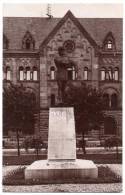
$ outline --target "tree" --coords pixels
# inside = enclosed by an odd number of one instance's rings
[[[34,125],[34,115],[36,107],[35,95],[33,92],[26,90],[28,89],[21,85],[15,85],[11,83],[8,86],[4,87],[3,92],[3,131],[5,131],[4,133],[8,134],[8,130],[15,131],[17,136],[18,148],[18,154],[20,154],[19,149],[19,131],[23,132],[25,134],[29,134],[32,129],[33,131]]]
[[[78,133],[82,133],[82,143],[84,155],[86,153],[85,146],[85,141],[84,137],[86,132],[93,129],[99,130],[101,125],[103,122],[104,118],[104,114],[103,109],[104,111],[104,106],[102,97],[102,93],[100,92],[96,89],[86,85],[85,83],[81,83],[81,85],[77,86],[76,86],[72,84],[70,82],[68,87],[67,87],[65,91],[65,95],[64,104],[68,106],[72,106],[74,107],[76,130]]]

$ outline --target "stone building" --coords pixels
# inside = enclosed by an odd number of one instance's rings
[[[58,89],[56,77],[56,69],[55,60],[58,56],[58,48],[63,46],[66,52],[67,59],[73,62],[77,66],[67,69],[67,79],[77,84],[82,81],[97,88],[102,90],[107,106],[106,112],[107,116],[105,119],[104,125],[102,128],[102,133],[106,135],[115,134],[121,135],[122,127],[122,18],[76,18],[69,10],[63,18],[59,18],[25,17],[7,17],[3,18],[3,57],[4,85],[5,85],[11,81],[16,84],[22,84],[31,90],[36,94],[36,100],[40,111],[35,115],[36,121],[34,129],[35,135],[40,133],[43,137],[47,137],[48,123],[48,107],[55,105],[58,101]]]

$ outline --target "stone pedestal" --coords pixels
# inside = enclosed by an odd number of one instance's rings
[[[74,115],[73,108],[66,108],[60,107],[62,108],[50,108],[49,117],[49,127],[48,146],[48,160],[72,160],[76,159],[76,145],[75,128]]]
[[[25,180],[39,179],[44,183],[62,183],[71,182],[82,181],[83,178],[97,178],[98,176],[98,170],[96,166],[92,161],[86,160],[76,159],[76,147],[75,128],[75,124],[73,108],[50,108],[49,117],[49,127],[48,148],[48,160],[44,160],[36,161],[26,168],[25,173]]]

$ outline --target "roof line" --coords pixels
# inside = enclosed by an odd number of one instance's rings
[[[44,40],[41,44],[40,47],[41,48],[42,48],[51,40],[52,36],[54,36],[58,30],[65,22],[69,17],[76,25],[88,40],[94,47],[97,47],[98,46],[96,42],[95,41],[85,29],[78,20],[72,13],[70,10],[65,14],[65,15],[57,24],[55,27]]]

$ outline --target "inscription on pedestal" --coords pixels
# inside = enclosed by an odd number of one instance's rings
[[[72,160],[76,159],[76,146],[75,127],[74,112],[73,108],[50,108],[49,115],[49,128],[48,147],[48,160]]]

